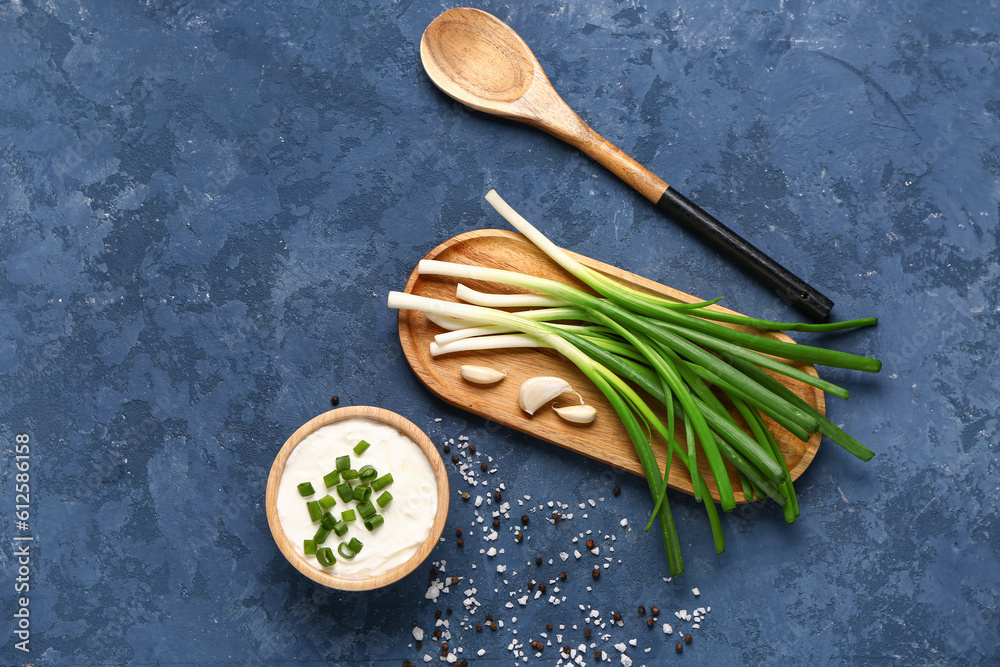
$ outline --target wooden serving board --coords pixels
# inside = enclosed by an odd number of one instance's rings
[[[522,349],[455,353],[432,358],[428,347],[436,334],[444,332],[421,312],[400,310],[398,320],[399,335],[404,356],[422,383],[447,403],[583,455],[642,476],[643,471],[627,433],[602,393],[573,365],[552,350]],[[586,289],[521,235],[503,230],[484,229],[468,232],[452,238],[433,249],[425,258],[511,270],[561,281]],[[519,385],[528,378],[545,374],[565,378],[588,404],[596,406],[599,417],[588,426],[565,422],[550,409],[542,408],[533,417],[519,409],[517,397]],[[793,480],[800,476],[816,455],[822,435],[815,434],[805,443],[765,417],[787,462]],[[685,302],[696,302],[698,298],[578,254],[569,253],[583,263],[636,288]],[[455,302],[456,278],[418,275],[415,268],[404,290],[409,293]],[[494,385],[476,385],[461,378],[460,366],[464,364],[482,365],[509,372],[507,378]],[[825,399],[822,390],[776,375],[780,381],[825,415]],[[692,494],[691,478],[682,466],[674,464],[668,483],[670,487]],[[468,286],[481,291],[505,293],[522,291],[505,285],[463,280]],[[714,497],[718,497],[707,463],[699,457],[699,466]],[[661,470],[665,465],[666,447],[659,437],[653,445]],[[745,502],[735,470],[730,471],[737,502]],[[755,332],[790,342],[782,332]],[[814,366],[795,362],[796,366],[816,376]],[[683,427],[676,435],[684,443]],[[666,424],[665,410],[657,411]],[[644,395],[651,407],[658,404]],[[711,309],[733,312],[716,305]]]

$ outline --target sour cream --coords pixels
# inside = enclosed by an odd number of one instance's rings
[[[300,554],[304,554],[303,541],[314,537],[320,523],[311,521],[306,505],[307,501],[318,500],[328,493],[338,501],[329,511],[338,520],[345,509],[356,509],[356,503],[342,501],[334,488],[327,489],[322,478],[336,468],[336,457],[347,455],[351,456],[351,468],[358,470],[364,465],[372,465],[380,476],[392,473],[393,483],[379,491],[373,491],[370,500],[384,519],[384,524],[369,533],[360,515],[348,524],[348,532],[339,537],[332,531],[321,547],[331,547],[338,562],[327,568],[322,567],[313,555],[305,556],[306,560],[318,569],[340,577],[361,579],[383,573],[408,560],[429,536],[437,509],[437,487],[433,469],[420,447],[412,440],[391,426],[363,418],[352,418],[321,427],[302,440],[288,456],[278,487],[276,506],[279,522],[285,534]],[[344,559],[336,550],[340,542],[348,542],[353,536],[365,545],[353,560]],[[303,482],[310,482],[315,490],[314,496],[303,498],[296,487]],[[394,497],[387,507],[381,509],[375,501],[386,490]],[[352,449],[363,439],[372,445],[362,454],[356,454]]]

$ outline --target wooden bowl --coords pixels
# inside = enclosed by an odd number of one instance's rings
[[[279,549],[288,561],[300,572],[317,583],[340,590],[358,591],[375,589],[394,583],[411,572],[425,560],[439,540],[445,524],[449,507],[449,484],[443,461],[429,437],[412,422],[397,414],[381,408],[369,406],[351,406],[337,409],[321,414],[303,425],[292,434],[279,451],[271,468],[266,488],[266,514],[272,535]],[[352,578],[340,577],[313,566],[287,536],[279,521],[277,506],[278,487],[288,458],[296,446],[315,431],[325,426],[351,418],[364,418],[394,427],[418,445],[428,460],[434,472],[437,490],[437,511],[429,534],[414,554],[406,561],[380,574],[364,578]]]

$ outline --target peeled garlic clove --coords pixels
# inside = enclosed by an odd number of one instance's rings
[[[506,377],[506,372],[493,369],[487,367],[471,365],[461,365],[460,372],[462,377],[471,382],[478,384],[492,384],[498,382]]]
[[[557,407],[553,406],[553,408],[559,416],[567,421],[575,423],[585,424],[593,422],[597,414],[597,409],[590,405],[570,405],[572,406]]]
[[[564,393],[573,391],[568,382],[558,377],[541,376],[528,379],[520,386],[518,396],[519,407],[531,415],[538,409]]]

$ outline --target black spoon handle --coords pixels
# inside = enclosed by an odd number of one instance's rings
[[[668,185],[656,202],[656,206],[672,218],[698,234],[756,276],[774,287],[780,297],[801,312],[818,321],[826,320],[834,304],[830,299],[795,275]]]

